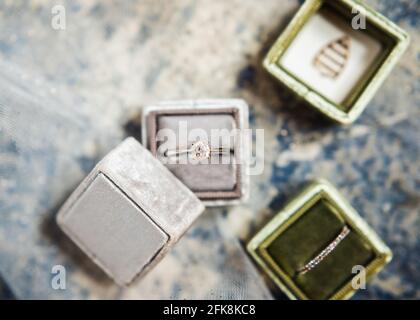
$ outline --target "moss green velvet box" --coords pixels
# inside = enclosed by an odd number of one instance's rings
[[[342,124],[348,124],[352,122],[360,115],[410,43],[408,34],[388,19],[358,0],[306,0],[300,9],[270,50],[264,61],[264,67],[284,85],[305,101],[328,117]],[[325,73],[325,69],[319,68],[319,60],[323,61],[326,67],[331,67],[332,58],[337,58],[337,52],[339,62],[335,59],[333,76]],[[348,36],[344,42],[340,41],[344,37]],[[321,73],[318,80],[316,72]]]
[[[320,180],[312,183],[297,196],[249,241],[247,248],[251,255],[257,263],[284,293],[291,299],[349,299],[357,290],[352,286],[352,281],[360,273],[353,273],[353,266],[364,266],[366,280],[381,270],[392,258],[392,253],[376,234],[338,192],[332,185],[325,181]],[[348,234],[327,256],[308,272],[302,274],[299,270],[326,248],[340,233],[343,228],[350,230]]]

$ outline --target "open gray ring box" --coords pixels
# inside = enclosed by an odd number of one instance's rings
[[[162,140],[159,134],[163,131],[168,129],[176,134],[177,148],[187,148],[197,141],[202,139],[195,132],[204,132],[206,137],[212,137],[212,130],[228,130],[225,132],[236,132],[234,141],[227,145],[224,138],[222,142],[209,139],[210,147],[216,149],[220,147],[231,150],[229,154],[220,155],[220,157],[230,157],[227,162],[212,163],[211,161],[194,163],[165,163],[167,168],[203,201],[206,206],[217,206],[238,204],[246,201],[249,196],[249,176],[246,172],[249,161],[249,153],[248,146],[244,139],[244,130],[248,128],[248,105],[242,99],[214,99],[210,100],[199,100],[169,101],[144,107],[142,115],[142,142],[151,152],[154,156],[159,158],[159,148]],[[178,133],[182,127],[181,122],[186,123],[187,141],[182,144]],[[188,155],[179,155],[179,157],[188,157]]]
[[[102,159],[76,189],[64,204],[57,215],[57,221],[62,230],[97,264],[119,285],[129,285],[136,277],[140,278],[157,263],[178,240],[204,210],[204,206],[197,197],[166,168],[133,138],[128,138]]]

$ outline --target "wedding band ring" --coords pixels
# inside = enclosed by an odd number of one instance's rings
[[[199,161],[204,160],[210,158],[212,154],[219,154],[229,153],[231,149],[225,147],[211,148],[207,142],[200,140],[192,144],[190,148],[170,150],[166,150],[165,156],[170,157],[179,155],[183,154],[187,154],[191,155],[192,159]]]
[[[345,239],[350,232],[350,229],[346,226],[344,226],[342,230],[338,236],[324,249],[314,258],[302,267],[297,270],[298,274],[304,274],[316,267],[319,263],[323,260],[338,246],[341,241]]]

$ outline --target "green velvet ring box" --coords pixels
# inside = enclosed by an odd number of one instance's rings
[[[251,255],[257,263],[282,291],[291,299],[349,299],[357,290],[352,283],[356,276],[360,276],[359,272],[353,272],[355,266],[362,266],[367,280],[382,269],[392,258],[391,251],[330,183],[321,180],[313,183],[306,188],[297,196],[261,230],[256,234],[248,244],[247,248]],[[300,270],[327,248],[341,233],[344,228],[350,232],[317,264],[310,270],[304,273]]]
[[[348,124],[352,122],[360,115],[401,56],[409,44],[409,37],[407,33],[389,20],[361,2],[356,0],[306,0],[300,9],[270,50],[264,61],[264,67],[284,85],[305,101],[328,117],[342,124]]]

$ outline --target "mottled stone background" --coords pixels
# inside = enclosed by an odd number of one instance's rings
[[[279,292],[267,290],[267,283],[242,250],[244,242],[306,182],[315,177],[323,177],[333,182],[393,250],[394,258],[390,265],[354,298],[420,298],[420,181],[419,42],[420,1],[416,0],[369,0],[370,4],[409,32],[412,38],[410,48],[359,120],[351,126],[333,126],[298,102],[262,70],[261,61],[266,51],[299,7],[297,0],[236,0],[42,1],[0,1],[0,275],[0,296],[6,298],[257,298],[283,297]],[[54,215],[64,200],[99,158],[128,134],[139,135],[138,115],[142,105],[167,99],[242,97],[250,103],[252,128],[265,128],[265,169],[262,175],[252,177],[252,197],[247,205],[209,210],[196,223],[168,257],[143,281],[129,289],[118,289],[62,235],[54,223]],[[55,263],[67,266],[67,291],[55,291],[50,288],[51,268]],[[61,3],[66,7],[68,27],[63,32],[51,29],[51,7]]]

